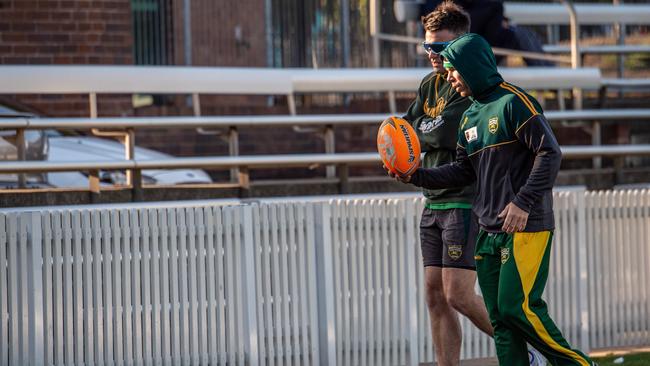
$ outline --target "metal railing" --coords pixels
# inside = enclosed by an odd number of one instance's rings
[[[226,169],[237,168],[236,182],[244,189],[250,188],[249,169],[295,167],[338,166],[340,183],[344,192],[348,182],[348,166],[377,164],[380,160],[377,153],[333,153],[326,150],[326,154],[202,157],[182,157],[158,160],[141,160],[131,154],[131,159],[118,161],[81,161],[77,162],[17,161],[0,162],[0,173],[23,173],[66,171],[85,171],[89,173],[89,189],[93,192],[100,192],[99,175],[100,170],[126,170],[132,172],[129,184],[133,189],[136,197],[141,197],[142,184],[140,176],[143,169],[203,168]],[[135,145],[135,130],[151,128],[183,128],[238,129],[248,127],[309,126],[322,126],[333,131],[335,126],[377,124],[385,118],[385,114],[349,114],[341,115],[228,116],[180,117],[133,117],[111,118],[0,118],[0,129],[17,131],[17,146],[24,146],[24,140],[20,140],[26,129],[109,129],[113,130],[124,129],[131,138],[125,140],[125,150],[133,153]],[[632,121],[650,119],[650,109],[550,111],[545,114],[550,122],[593,120],[593,130],[599,132],[601,120]],[[591,157],[620,157],[636,155],[650,155],[650,145],[608,146],[562,146],[565,159],[575,159]],[[231,139],[229,144],[239,144]],[[594,144],[599,145],[601,140],[597,139]]]

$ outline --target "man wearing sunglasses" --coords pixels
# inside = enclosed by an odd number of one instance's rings
[[[475,218],[472,218],[471,205],[474,194],[474,185],[449,189],[425,190],[426,204],[420,223],[420,235],[425,277],[425,295],[428,308],[437,364],[443,366],[457,366],[459,362],[462,335],[457,311],[466,316],[480,329],[492,337],[493,331],[483,300],[476,293],[474,287],[476,280],[474,253],[475,242],[478,229]],[[411,123],[418,135],[424,155],[423,167],[430,168],[455,161],[457,132],[461,116],[472,102],[455,91],[447,81],[443,61],[439,55],[449,42],[469,31],[470,22],[467,13],[451,1],[445,1],[421,19],[425,30],[425,41],[423,47],[434,70],[422,80],[417,95],[404,118]]]

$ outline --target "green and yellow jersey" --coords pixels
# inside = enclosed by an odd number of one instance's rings
[[[416,132],[420,142],[421,149],[425,153],[422,164],[426,168],[437,167],[454,161],[456,157],[456,143],[459,123],[462,115],[471,104],[471,100],[462,96],[455,91],[445,79],[445,75],[432,72],[425,77],[420,84],[415,100],[413,101],[404,117],[413,127]],[[474,185],[432,190],[424,189],[423,193],[427,199],[426,206],[432,208],[470,208],[474,192]]]

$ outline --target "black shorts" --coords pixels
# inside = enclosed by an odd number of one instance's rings
[[[422,214],[420,229],[421,248],[424,267],[429,266],[459,268],[476,270],[474,254],[478,230],[478,224],[477,219],[470,209],[457,208],[437,210],[425,208]]]

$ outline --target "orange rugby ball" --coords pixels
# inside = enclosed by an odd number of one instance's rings
[[[402,177],[409,176],[419,167],[421,150],[419,140],[415,131],[407,121],[399,117],[391,116],[382,122],[377,135],[377,145],[378,151],[384,164],[391,172]]]

